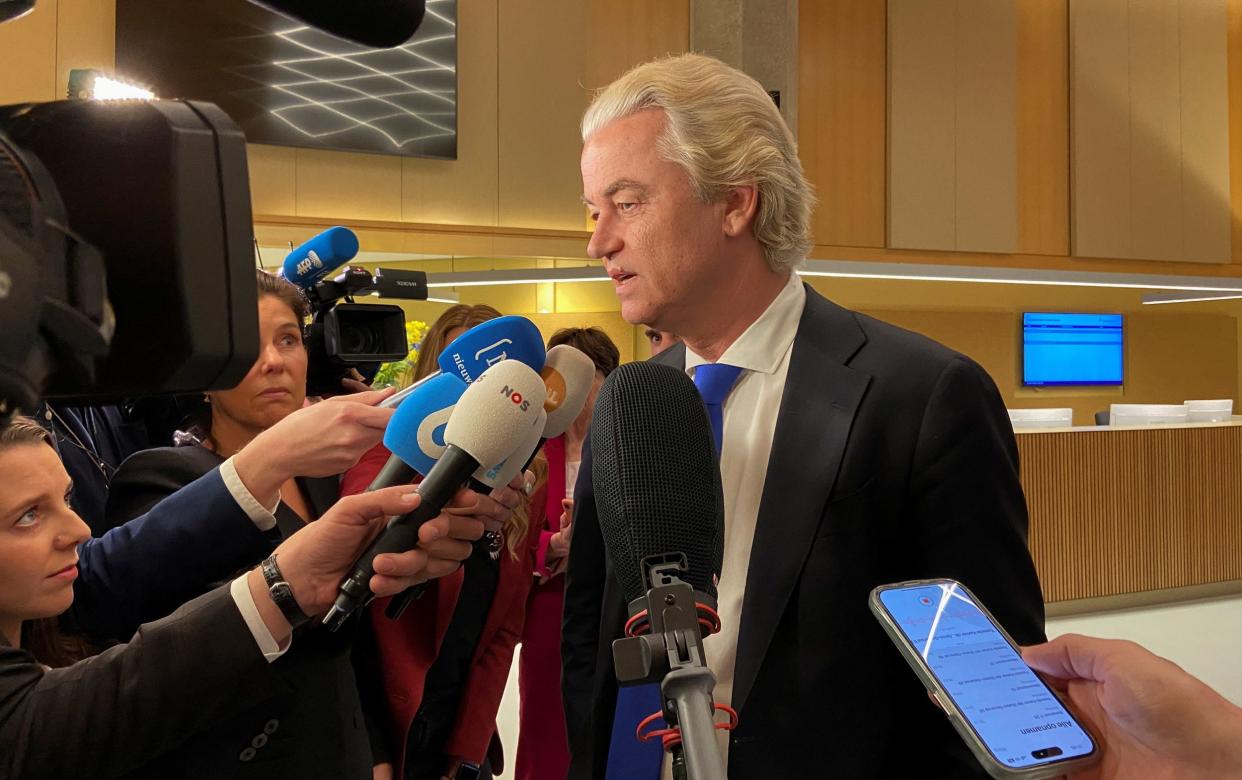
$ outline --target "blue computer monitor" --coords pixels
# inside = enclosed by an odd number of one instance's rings
[[[1023,385],[1032,386],[1120,385],[1123,381],[1123,316],[1119,314],[1068,313],[1054,312],[1025,312],[1023,316]]]

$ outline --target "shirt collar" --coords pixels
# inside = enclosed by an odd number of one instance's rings
[[[718,362],[765,374],[774,374],[792,344],[805,306],[806,292],[799,275],[791,271],[788,281],[768,307],[723,353]],[[710,362],[686,347],[685,371],[692,376],[697,366]]]

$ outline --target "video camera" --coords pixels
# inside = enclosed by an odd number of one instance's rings
[[[288,253],[280,272],[281,276],[304,290],[312,310],[312,321],[307,331],[306,343],[308,355],[307,394],[312,395],[333,395],[342,393],[341,379],[355,369],[369,382],[382,363],[403,359],[408,353],[403,310],[396,305],[355,303],[355,297],[365,295],[426,301],[428,294],[426,272],[378,268],[374,275],[363,267],[345,265],[357,255],[359,244],[357,236],[346,227],[335,226],[313,237]],[[329,278],[338,268],[341,273]]]

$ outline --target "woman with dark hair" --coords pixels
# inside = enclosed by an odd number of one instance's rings
[[[521,638],[522,650],[519,656],[519,736],[514,780],[539,780],[566,775],[570,766],[560,683],[561,666],[560,645],[565,565],[572,531],[573,494],[585,438],[590,426],[597,394],[606,377],[618,367],[621,353],[603,330],[594,327],[559,329],[548,341],[549,349],[563,343],[578,349],[590,357],[596,368],[594,381],[582,411],[564,434],[547,441],[543,451],[547,461],[547,484],[534,495],[533,503],[541,505],[543,522],[538,528],[533,584],[526,606],[526,620]]]
[[[260,355],[242,381],[232,389],[206,393],[207,406],[190,427],[196,446],[159,448],[140,452],[127,459],[111,480],[105,515],[110,526],[116,526],[146,511],[159,500],[217,466],[262,432],[304,406],[306,392],[307,353],[303,342],[303,327],[310,308],[300,289],[279,276],[257,270]],[[282,533],[287,535],[325,511],[337,498],[336,478],[320,479],[292,479],[281,488],[281,506],[275,514]]]
[[[220,768],[189,766],[190,772],[175,771],[178,763],[152,760],[185,750],[184,739],[212,725],[245,718],[246,711],[283,695],[299,675],[287,665],[304,637],[291,638],[292,624],[324,614],[336,595],[336,585],[387,516],[413,510],[418,498],[399,488],[342,501],[314,527],[281,544],[260,570],[250,569],[228,584],[185,604],[170,617],[143,625],[129,643],[63,669],[50,669],[62,648],[37,641],[51,636],[48,622],[70,607],[75,598],[75,580],[89,576],[88,561],[105,540],[89,540],[89,529],[70,507],[71,482],[44,429],[25,417],[0,424],[0,569],[0,778],[65,778],[237,776]],[[390,594],[455,568],[483,529],[477,521],[441,516],[423,529],[419,551],[389,556],[370,583],[377,593]],[[138,531],[112,549],[142,547],[158,534]],[[205,480],[188,491],[198,498],[229,492]],[[159,560],[165,579],[175,579],[176,561]],[[271,720],[264,735],[279,740],[280,724]],[[269,569],[286,590],[268,590]],[[267,764],[265,777],[291,777]],[[125,536],[125,528],[107,534]],[[124,550],[131,559],[139,549]],[[149,517],[133,521],[144,527]]]
[[[300,289],[279,277],[257,271],[260,355],[237,387],[207,393],[208,409],[193,431],[201,440],[187,446],[160,448],[137,453],[126,460],[112,480],[107,511],[110,523],[124,523],[235,456],[261,456],[249,448],[282,444],[274,428],[296,426],[300,417],[315,418],[304,429],[319,423],[320,430],[304,430],[326,443],[345,437],[337,449],[342,458],[337,474],[348,468],[380,437],[389,412],[368,407],[360,411],[370,415],[384,414],[369,424],[331,417],[364,406],[343,395],[305,409],[307,354],[303,342],[303,325],[309,309]],[[364,722],[350,657],[355,633],[350,627],[335,633],[308,625],[290,655],[289,664],[299,670],[285,693],[223,726],[201,734],[161,762],[160,772],[169,777],[270,777],[275,766],[280,776],[315,776],[339,778],[371,778],[372,771],[370,740]],[[281,539],[287,539],[327,511],[339,498],[338,477],[322,470],[314,477],[288,476],[281,485],[273,522]],[[356,396],[373,404],[386,394],[378,392]]]
[[[524,606],[534,560],[532,524],[524,495],[515,491],[516,483],[491,494],[514,510],[499,529],[489,529],[490,544],[479,544],[459,572],[429,585],[396,622],[383,615],[388,600],[379,600],[370,606],[371,662],[357,665],[374,671],[364,688],[375,692],[372,717],[383,724],[375,755],[390,764],[391,775],[404,780],[437,780],[473,776],[488,778],[501,769],[503,760],[494,722],[511,665],[513,651],[522,629]],[[466,329],[502,315],[490,306],[452,306],[431,326],[421,346],[413,381],[437,371],[437,359],[446,346]],[[377,447],[344,477],[342,495],[364,490],[388,458],[388,451]]]

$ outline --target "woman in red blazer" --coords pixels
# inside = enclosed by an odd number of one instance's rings
[[[522,632],[538,533],[543,524],[542,503],[530,514],[524,506],[511,514],[492,548],[480,545],[459,571],[431,585],[394,622],[384,615],[388,599],[372,602],[368,614],[369,627],[354,655],[370,732],[377,779],[391,777],[401,780],[488,779],[502,768],[503,759],[494,721],[508,676],[514,648]],[[493,307],[458,305],[447,309],[425,335],[412,379],[417,380],[437,369],[436,358],[448,343],[469,328],[500,315]],[[341,496],[364,491],[391,455],[380,445],[367,454],[342,479]]]
[[[547,441],[543,451],[547,459],[547,479],[532,499],[532,524],[535,547],[534,583],[526,606],[526,618],[519,661],[519,739],[515,767],[515,780],[543,780],[565,778],[570,764],[561,692],[561,661],[560,648],[564,579],[563,574],[571,531],[572,497],[582,446],[591,421],[596,396],[603,381],[619,364],[619,350],[604,332],[597,328],[566,328],[555,333],[549,341],[549,348],[565,343],[582,351],[596,364],[595,380],[582,412],[564,435]]]
[[[381,744],[373,743],[376,764],[386,760],[393,765],[393,778],[432,779],[485,777],[502,770],[503,758],[494,722],[511,666],[514,648],[521,636],[542,518],[541,503],[531,515],[527,524],[512,518],[501,532],[507,536],[495,560],[493,580],[480,584],[471,580],[470,570],[488,566],[489,551],[480,546],[458,571],[428,585],[422,596],[412,601],[396,622],[383,615],[389,599],[378,599],[369,606],[370,644],[355,652],[356,660],[382,693],[382,701],[367,702],[367,708],[381,716],[378,732],[388,738]],[[342,478],[341,496],[364,491],[390,456],[381,445],[370,452]]]

